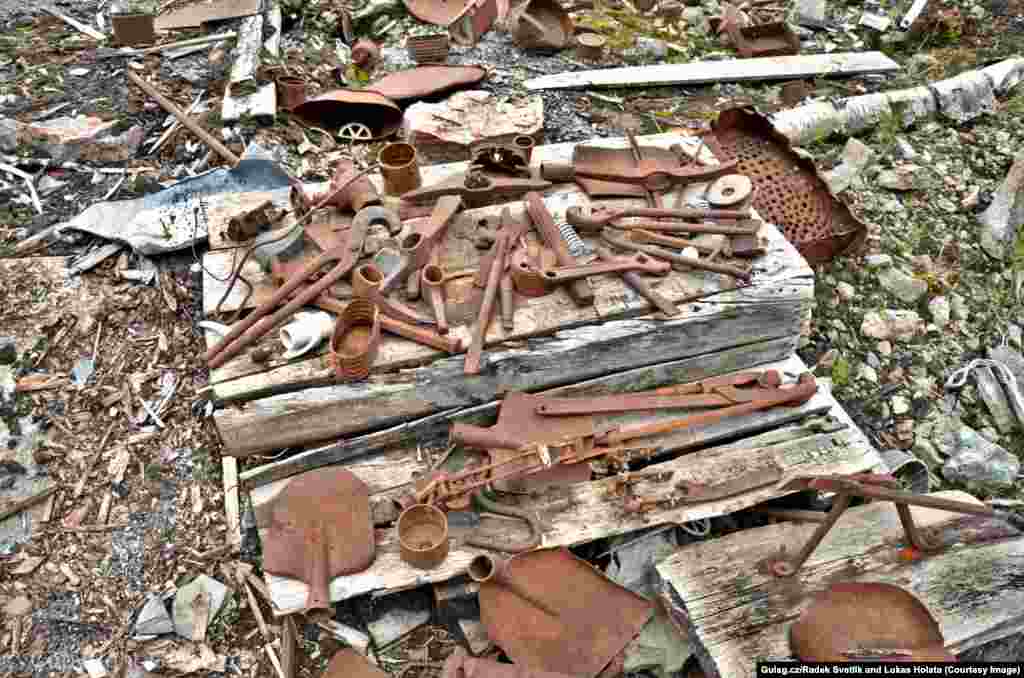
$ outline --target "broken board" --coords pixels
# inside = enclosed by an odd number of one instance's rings
[[[663,453],[698,450],[651,466],[646,470],[675,470],[674,479],[713,484],[770,466],[780,466],[785,476],[812,473],[850,473],[876,468],[880,462],[876,452],[823,386],[811,400],[798,408],[777,408],[737,420],[728,420],[646,439],[642,442],[660,446]],[[621,511],[621,499],[608,495],[613,479],[600,479],[530,497],[517,496],[519,507],[536,510],[544,527],[543,547],[569,546],[665,523],[682,523],[730,513],[780,495],[771,485],[716,501],[658,509],[644,518]],[[329,588],[333,602],[373,591],[381,592],[448,579],[464,572],[471,559],[483,550],[465,546],[457,535],[446,561],[430,572],[411,568],[401,560],[393,526],[378,530],[377,559],[367,571],[333,579]],[[444,438],[430,437],[429,424],[423,437],[413,430],[408,439],[344,465],[368,484],[374,503],[392,499],[409,490],[414,477],[428,469],[432,461],[422,448],[433,442],[443,452]],[[267,574],[267,584],[278,612],[283,615],[301,608],[307,593],[306,584]],[[288,478],[266,482],[271,476],[256,477],[249,472],[243,480],[254,508],[267,503],[288,484]],[[486,535],[518,539],[527,532],[520,522],[484,514],[479,530]],[[561,395],[600,394],[610,383],[596,380],[580,387],[557,389]],[[781,362],[762,366],[796,374],[807,369],[795,356]],[[714,355],[686,361],[693,374],[715,368]],[[641,481],[637,492],[655,494],[665,491],[655,481]],[[622,377],[625,383],[641,384],[639,370]],[[803,424],[791,423],[810,414],[825,415]],[[292,465],[292,474],[317,466]],[[607,421],[628,421],[632,415],[619,415]],[[471,413],[467,418],[473,423],[487,424]],[[739,436],[739,441],[707,447]],[[690,379],[711,376],[705,373]]]
[[[261,0],[204,0],[188,4],[159,15],[154,20],[155,29],[159,31],[198,27],[209,22],[242,17],[257,14],[261,8]]]
[[[728,82],[788,80],[816,77],[847,76],[900,71],[900,65],[880,51],[801,55],[734,59],[715,61],[626,67],[562,73],[542,76],[525,81],[524,86],[529,90],[605,87],[652,87],[676,85],[689,85]]]
[[[758,569],[761,562],[778,554],[780,544],[795,550],[809,538],[818,524],[784,522],[686,546],[655,567],[662,587],[661,596],[675,625],[688,636],[702,669],[709,678],[747,678],[755,673],[755,662],[790,659],[788,628],[811,602],[811,594],[839,581],[881,582],[902,587],[920,599],[940,625],[947,651],[957,653],[1024,630],[1024,586],[1019,577],[1024,551],[1024,537],[994,538],[1018,533],[998,520],[980,519],[923,507],[910,507],[917,526],[939,529],[944,543],[960,541],[961,545],[916,559],[906,559],[900,552],[904,532],[892,502],[875,502],[847,510],[793,579],[778,579]],[[964,492],[952,491],[932,495],[980,505],[979,501]]]
[[[487,335],[486,367],[479,375],[464,376],[462,355],[450,357],[401,338],[385,335],[369,381],[333,386],[333,373],[322,352],[288,364],[276,359],[258,366],[243,354],[212,372],[212,395],[222,406],[214,416],[228,455],[240,456],[302,446],[400,424],[418,417],[493,400],[506,390],[534,391],[648,365],[796,335],[813,296],[813,272],[775,228],[766,223],[761,232],[767,240],[767,253],[752,262],[755,270],[753,285],[737,289],[731,278],[699,271],[673,272],[656,282],[656,289],[681,307],[678,315],[668,320],[639,317],[651,312],[651,306],[616,276],[592,276],[596,300],[593,307],[577,307],[560,288],[545,297],[521,300],[515,311],[515,328],[509,332],[493,321]],[[480,255],[471,240],[480,221],[497,219],[503,204],[460,212],[448,230],[441,262],[449,271],[476,267]],[[225,289],[215,278],[230,270],[233,250],[207,253],[203,308],[211,310]],[[568,208],[588,200],[574,184],[553,187],[544,199],[558,222]],[[535,148],[534,162],[571,159],[573,143]],[[642,144],[663,146],[683,142],[695,154],[700,142],[671,134],[640,138]],[[425,185],[465,169],[465,162],[424,168]],[[245,274],[260,295],[270,291],[269,281],[255,268]],[[471,325],[456,324],[450,334],[469,341]],[[522,202],[507,203],[515,217],[525,213]],[[687,188],[688,197],[697,198],[705,186],[699,184]],[[601,205],[638,205],[638,200],[602,201]],[[613,147],[628,145],[626,139],[600,142]],[[277,343],[276,333],[269,333],[262,342]],[[247,401],[243,408],[231,404]]]

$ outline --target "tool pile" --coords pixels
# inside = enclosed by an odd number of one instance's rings
[[[673,269],[713,272],[749,283],[751,270],[717,259],[757,256],[765,252],[760,226],[748,207],[755,191],[749,178],[730,173],[736,162],[708,167],[694,163],[678,145],[672,151],[640,147],[631,136],[631,148],[622,152],[578,146],[572,163],[531,165],[533,138],[520,135],[508,142],[475,144],[467,171],[423,187],[415,146],[405,143],[388,144],[378,155],[386,196],[349,159],[340,162],[326,192],[309,196],[299,182],[293,181],[291,199],[295,224],[283,235],[262,232],[234,270],[229,288],[239,280],[242,266],[252,253],[271,270],[279,288],[206,352],[210,368],[222,366],[307,305],[338,315],[330,346],[331,361],[338,381],[362,380],[370,374],[383,331],[453,354],[466,351],[464,373],[479,374],[488,327],[497,308],[505,333],[515,332],[515,305],[562,287],[577,306],[594,305],[590,276],[615,274],[665,316],[676,315],[675,305],[656,290],[649,276],[664,277]],[[515,219],[506,207],[495,230],[481,220],[475,240],[483,251],[477,271],[447,271],[442,265],[446,232],[462,209],[489,206],[520,197],[526,204],[526,219]],[[557,224],[539,192],[553,186],[550,180],[578,182],[591,196],[645,195],[652,207],[593,213],[571,207],[565,224]],[[479,290],[476,321],[468,344],[452,334],[445,288],[450,281],[471,275]],[[663,193],[711,180],[703,194],[709,208],[662,208]],[[261,233],[249,223],[264,214],[256,209],[236,216],[247,234]],[[683,238],[679,234],[720,235],[715,244]],[[591,247],[579,235],[600,236],[605,244]],[[320,255],[303,256],[308,239]],[[527,237],[535,229],[541,246],[531,246]],[[429,310],[416,308],[421,298]],[[267,216],[264,230],[274,227]],[[401,291],[405,301],[392,294]]]

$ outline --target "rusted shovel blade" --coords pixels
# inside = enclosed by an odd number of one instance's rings
[[[370,663],[366,658],[351,648],[342,648],[333,656],[322,678],[388,678],[388,674]]]
[[[509,561],[509,574],[516,586],[531,598],[540,601],[558,616],[551,615],[500,584],[489,582],[482,583],[479,593],[481,618],[489,636],[515,662],[539,671],[564,673],[585,678],[595,678],[632,640],[654,613],[651,603],[610,581],[587,563],[575,557],[565,548],[526,552],[514,557]]]
[[[896,586],[879,583],[846,582],[833,585],[818,595],[790,630],[790,644],[794,655],[804,662],[826,662],[850,661],[851,652],[897,650],[923,660],[931,656],[932,660],[955,661],[943,648],[944,640],[937,622],[925,606],[910,593]]]
[[[311,586],[306,609],[330,608],[328,585],[333,577],[365,570],[375,560],[375,543],[367,486],[346,469],[328,468],[305,473],[292,480],[278,496],[260,509],[257,521],[268,529],[262,545],[264,570],[274,574],[298,579]]]

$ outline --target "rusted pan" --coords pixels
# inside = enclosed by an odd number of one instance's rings
[[[395,132],[401,124],[402,112],[396,103],[384,95],[374,91],[338,89],[327,92],[298,105],[293,111],[295,115],[317,126],[329,128],[339,128],[349,123],[362,123],[370,129],[374,139],[386,138]]]
[[[367,658],[350,648],[342,648],[335,653],[323,675],[323,678],[390,678],[388,674],[370,663]]]
[[[337,468],[325,468],[297,476],[269,503],[259,508],[257,518],[259,524],[267,526],[267,535],[263,542],[263,567],[267,572],[304,581],[311,588],[305,609],[330,608],[328,585],[333,577],[363,571],[375,560],[375,543],[367,486],[349,471]]]
[[[943,648],[944,640],[938,624],[926,607],[909,592],[890,584],[847,582],[835,584],[815,596],[815,600],[790,629],[790,644],[794,655],[805,662],[879,661],[942,661],[953,662],[957,659]]]
[[[404,0],[404,4],[411,15],[424,22],[447,27],[461,14],[465,7],[465,3],[457,0]]]
[[[445,662],[441,678],[572,678],[564,674],[541,671],[525,666],[498,662],[487,659],[470,657],[464,648],[458,647],[448,658]]]
[[[511,587],[491,582],[482,583],[479,592],[481,619],[490,637],[515,663],[535,670],[562,673],[588,678],[596,676],[627,646],[651,617],[653,610],[651,603],[610,581],[587,563],[575,557],[565,548],[527,552],[513,557],[508,563],[508,577],[515,582],[515,590],[522,590],[533,600],[542,601],[545,610],[517,595]]]
[[[737,108],[721,112],[713,126],[714,135],[707,137],[709,147],[721,162],[738,160],[736,172],[748,176],[754,184],[755,192],[752,202],[760,216],[779,227],[785,236],[811,264],[826,262],[839,255],[859,249],[866,236],[866,226],[832,192],[818,173],[813,161],[796,155],[785,137],[775,132],[770,121],[751,108]]]
[[[402,101],[427,97],[444,93],[457,88],[471,86],[481,81],[486,75],[486,70],[481,66],[426,65],[390,74],[372,84],[367,88],[394,101]]]

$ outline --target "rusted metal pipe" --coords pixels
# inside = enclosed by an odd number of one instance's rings
[[[505,266],[505,256],[509,244],[507,234],[501,233],[495,245],[497,249],[484,293],[483,299],[470,347],[465,360],[464,373],[468,375],[479,374],[481,367],[481,360],[487,328],[488,328],[493,310],[495,298]]]

